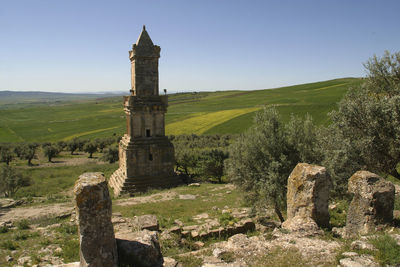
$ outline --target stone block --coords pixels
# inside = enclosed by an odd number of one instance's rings
[[[113,226],[111,222],[112,208],[111,200],[109,194],[107,183],[102,173],[83,173],[76,182],[74,188],[74,199],[80,238],[80,266],[117,266],[118,259],[117,256],[117,248],[114,233]]]
[[[163,266],[163,257],[161,253],[161,248],[157,236],[157,232],[153,231],[144,230],[137,232],[122,232],[116,234],[118,251],[119,263],[120,266],[130,266],[153,267],[159,267]]]
[[[288,178],[287,195],[287,220],[282,225],[283,228],[294,231],[305,230],[315,230],[319,227],[329,227],[329,220],[330,218],[328,208],[329,193],[332,185],[331,180],[324,167],[303,163],[298,163]]]
[[[395,192],[394,185],[375,174],[367,171],[358,171],[349,179],[348,186],[348,191],[354,195],[347,212],[346,229],[346,236],[353,236],[368,233],[375,230],[376,226],[379,225],[391,223],[393,219],[393,215]]]

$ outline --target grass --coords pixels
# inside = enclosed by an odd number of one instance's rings
[[[346,223],[346,215],[347,217],[346,210],[347,212],[349,206],[349,202],[346,200],[337,200],[336,203],[336,208],[331,210],[329,210],[330,216],[330,221],[331,227],[344,227]]]
[[[221,209],[226,206],[240,207],[242,202],[242,195],[236,190],[231,190],[231,194],[226,194],[222,197],[214,196],[214,194],[227,191],[224,189],[220,189],[221,185],[213,184],[203,184],[199,187],[190,187],[184,186],[173,190],[180,194],[193,194],[199,196],[194,200],[182,200],[178,198],[166,201],[158,202],[157,204],[151,203],[144,203],[131,206],[121,206],[113,205],[113,212],[121,212],[122,216],[129,217],[138,216],[148,214],[152,214],[156,215],[160,223],[160,228],[168,228],[174,225],[175,219],[179,219],[186,225],[194,224],[195,223],[192,219],[193,216],[198,214],[207,212],[212,217],[216,217],[220,216],[218,209]],[[210,207],[216,207],[213,209]]]
[[[370,241],[374,246],[377,250],[377,252],[375,252],[375,257],[382,266],[390,265],[397,266],[400,264],[400,245],[398,245],[396,240],[388,234],[384,234],[384,235],[379,236],[370,240]]]
[[[252,123],[252,119],[255,111],[265,105],[275,105],[281,113],[284,120],[288,120],[291,113],[301,116],[310,113],[317,124],[329,124],[327,113],[336,107],[337,103],[349,87],[356,86],[361,83],[361,79],[349,78],[278,88],[270,90],[209,92],[176,94],[169,96],[169,107],[166,116],[166,134],[192,134],[209,134],[240,133],[247,129]],[[34,141],[38,142],[68,140],[75,137],[90,138],[106,137],[114,135],[122,135],[125,131],[125,117],[122,105],[122,98],[118,96],[101,99],[85,99],[59,103],[47,104],[9,105],[5,109],[0,105],[0,141],[5,142],[13,142]]]
[[[306,266],[311,266],[310,264],[302,255],[297,249],[293,248],[285,249],[280,247],[276,247],[270,251],[267,255],[253,259],[249,266],[256,267],[271,266],[278,267],[299,266],[297,267]]]
[[[33,225],[35,224],[41,226],[53,225],[55,223],[60,223],[52,228],[47,229],[47,235],[34,229],[35,227],[20,229],[19,227],[11,229],[4,233],[0,233],[0,266],[10,266],[15,265],[17,259],[23,256],[31,256],[33,263],[40,263],[42,260],[48,253],[40,253],[40,249],[53,249],[60,246],[63,249],[57,254],[66,262],[79,261],[79,237],[77,233],[77,226],[66,219],[57,219],[43,218],[30,221],[26,221],[26,225]],[[13,262],[6,262],[5,257],[11,254],[12,251]]]
[[[98,164],[92,163],[92,164],[73,166],[52,167],[40,168],[29,168],[21,169],[21,172],[33,180],[33,184],[30,186],[21,188],[16,194],[16,198],[27,197],[47,197],[50,202],[56,202],[65,201],[67,191],[71,190],[75,182],[82,173],[89,172],[103,172],[107,178],[118,168],[118,164]]]

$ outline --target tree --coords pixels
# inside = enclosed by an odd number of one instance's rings
[[[31,180],[27,177],[26,177],[21,174],[15,169],[7,165],[0,167],[0,193],[4,194],[5,197],[13,197],[15,194],[21,187],[28,186],[31,184]]]
[[[344,192],[346,183],[351,174],[358,170],[362,169],[382,174],[386,173],[400,179],[396,167],[400,160],[400,53],[391,54],[386,52],[382,58],[374,56],[365,65],[368,75],[364,83],[359,87],[350,89],[339,104],[338,110],[331,113],[332,126],[325,130],[328,134],[323,140],[325,158],[324,162],[339,189]]]
[[[25,159],[28,160],[28,165],[32,165],[31,161],[35,158],[36,154],[37,147],[40,146],[36,143],[30,143],[22,145],[20,154],[21,158],[21,159]]]
[[[223,150],[217,149],[211,149],[213,150],[205,151],[201,154],[200,159],[199,167],[201,175],[209,177],[216,178],[220,184],[222,181],[222,177],[224,174],[224,162],[228,157],[228,153],[224,152]]]
[[[5,145],[0,145],[0,162],[3,162],[7,164],[5,165],[9,165],[9,162],[13,160],[14,156],[13,150],[11,146],[7,144],[3,144]]]
[[[43,151],[44,155],[48,158],[48,162],[52,162],[52,158],[56,156],[60,153],[60,148],[57,146],[53,144],[49,143],[42,146]]]
[[[189,177],[193,177],[194,175],[194,171],[197,165],[198,155],[191,149],[185,146],[175,146],[175,152],[176,170],[184,173],[185,175]]]
[[[67,147],[70,152],[71,150],[71,154],[72,156],[74,152],[77,148],[78,150],[78,140],[75,138],[67,142]]]
[[[86,142],[83,148],[83,151],[87,152],[88,154],[89,152],[89,158],[92,158],[93,152],[94,154],[97,150],[97,145],[96,143],[91,141],[92,142]]]
[[[113,163],[119,160],[119,151],[118,147],[114,146],[107,147],[104,151],[102,158],[103,161],[108,161],[109,163]]]
[[[67,146],[67,142],[63,141],[58,141],[57,144],[58,149],[59,147],[60,152],[64,150]]]
[[[108,145],[107,141],[109,140],[103,139],[96,139],[95,141],[99,150],[100,150],[99,152],[103,153],[103,149]]]
[[[227,161],[227,174],[231,181],[235,183],[246,195],[246,199],[256,207],[272,206],[280,220],[284,221],[281,211],[286,206],[286,188],[288,176],[299,161],[311,163],[318,163],[318,157],[313,154],[317,152],[312,144],[316,142],[316,130],[309,116],[303,121],[293,116],[290,121],[286,126],[282,123],[278,111],[274,108],[265,108],[261,111],[256,113],[254,124],[247,132],[241,135],[230,147],[229,153],[230,157]]]

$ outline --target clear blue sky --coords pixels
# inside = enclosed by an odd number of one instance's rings
[[[9,90],[71,92],[128,91],[130,87],[130,64],[128,52],[140,33],[144,23],[154,43],[161,46],[160,71],[160,88],[166,88],[170,91],[248,89],[261,89],[345,77],[365,76],[363,65],[372,55],[382,55],[385,50],[400,51],[400,1],[336,0],[248,1],[224,0],[181,1],[167,0],[116,1],[60,0],[0,0],[0,90]]]

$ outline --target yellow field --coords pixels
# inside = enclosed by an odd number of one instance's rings
[[[219,111],[215,112],[200,112],[193,114],[191,114],[189,118],[168,124],[166,127],[166,135],[192,134],[201,134],[205,132],[215,126],[241,115],[255,111],[262,107],[253,107],[251,108],[235,109]]]

